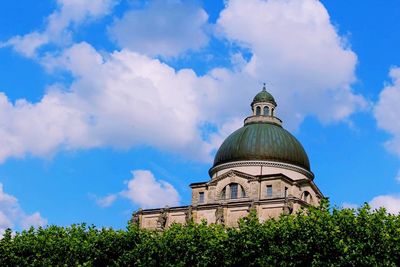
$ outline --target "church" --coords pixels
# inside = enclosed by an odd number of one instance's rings
[[[216,154],[213,165],[209,170],[210,180],[190,184],[192,191],[192,205],[175,207],[166,207],[154,209],[139,210],[132,215],[132,223],[137,224],[140,228],[157,229],[161,230],[174,223],[180,223],[184,224],[192,220],[197,223],[206,220],[208,224],[216,223],[225,225],[229,227],[236,227],[240,218],[248,215],[251,210],[255,210],[260,221],[278,217],[283,213],[290,214],[310,205],[318,205],[323,195],[314,182],[314,175],[311,169],[308,157],[302,145],[293,135],[283,128],[282,122],[276,115],[277,104],[273,96],[266,91],[265,84],[262,91],[257,94],[251,103],[251,115],[244,119],[244,126],[230,134],[221,145]]]

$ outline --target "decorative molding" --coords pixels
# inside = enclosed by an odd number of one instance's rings
[[[312,180],[314,178],[314,174],[311,172],[301,167],[294,165],[286,163],[273,161],[239,161],[235,162],[232,162],[226,163],[212,167],[209,171],[210,177],[212,177],[216,172],[229,168],[248,166],[261,166],[272,167],[281,168],[294,171],[300,173],[304,175]]]
[[[228,177],[235,177],[235,176],[243,178],[249,180],[253,180],[257,179],[256,177],[236,170],[229,170],[229,171],[213,179],[209,182],[208,181],[208,185],[215,185],[220,181]]]

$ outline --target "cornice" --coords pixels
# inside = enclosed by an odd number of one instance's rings
[[[298,172],[304,175],[310,179],[312,180],[314,179],[314,175],[312,172],[298,166],[286,163],[274,161],[238,161],[234,162],[230,162],[215,166],[210,169],[209,172],[210,177],[212,177],[214,173],[229,168],[248,166],[260,166],[281,168]]]

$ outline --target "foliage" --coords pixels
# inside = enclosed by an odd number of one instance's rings
[[[126,230],[115,230],[108,228],[99,229],[85,224],[73,225],[69,227],[50,226],[46,228],[30,229],[14,235],[9,229],[0,241],[0,266],[396,266],[400,265],[400,215],[387,214],[384,208],[373,212],[367,204],[357,210],[353,209],[330,209],[327,201],[323,201],[319,207],[312,207],[295,215],[283,215],[278,219],[270,219],[260,224],[254,211],[247,217],[240,220],[238,228],[225,228],[219,225],[195,224],[183,225],[175,224],[163,232],[139,229],[129,224]]]

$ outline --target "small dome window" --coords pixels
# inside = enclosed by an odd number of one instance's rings
[[[264,115],[263,113],[264,116],[269,116],[270,115],[269,112],[269,107],[268,106],[264,106],[264,111],[263,109],[264,113],[263,111]]]
[[[262,107],[258,106],[256,108],[256,114],[257,116],[261,115],[261,108]]]

